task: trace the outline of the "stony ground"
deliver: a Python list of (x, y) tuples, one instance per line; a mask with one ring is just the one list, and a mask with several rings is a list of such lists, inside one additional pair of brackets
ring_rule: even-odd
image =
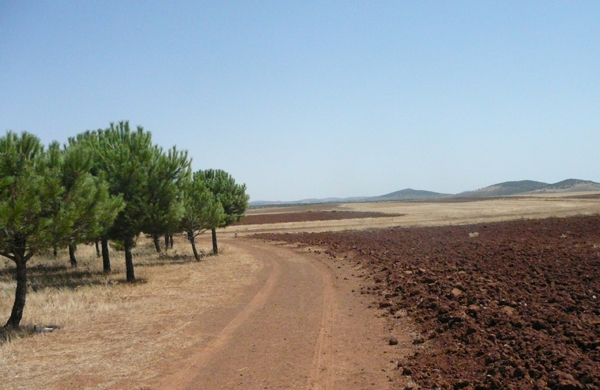
[(286, 234), (264, 234), (259, 238), (325, 247), (330, 255), (339, 259), (348, 256), (374, 271), (375, 287), (364, 287), (363, 293), (375, 294), (377, 305), (388, 309), (390, 317), (408, 316), (416, 322), (421, 335), (413, 342), (419, 346), (418, 352), (398, 364), (398, 370), (426, 389), (600, 389), (600, 216), (518, 221), (446, 227), (398, 228), (348, 232)]

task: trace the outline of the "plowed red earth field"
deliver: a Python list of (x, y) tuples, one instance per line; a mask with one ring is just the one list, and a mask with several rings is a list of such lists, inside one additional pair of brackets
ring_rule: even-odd
[(283, 213), (263, 214), (249, 215), (234, 225), (247, 225), (270, 224), (277, 223), (298, 222), (319, 221), (338, 220), (362, 218), (391, 217), (396, 216), (401, 216), (398, 214), (390, 214), (375, 212), (343, 211), (313, 211), (309, 212), (301, 212)]
[(375, 275), (376, 286), (364, 292), (374, 294), (380, 307), (389, 309), (389, 316), (409, 316), (415, 321), (422, 335), (413, 342), (419, 346), (417, 353), (399, 364), (398, 369), (425, 389), (600, 389), (600, 216), (519, 221), (444, 227), (404, 228), (343, 232), (257, 235), (258, 238), (326, 247), (331, 256), (352, 258), (371, 268)]

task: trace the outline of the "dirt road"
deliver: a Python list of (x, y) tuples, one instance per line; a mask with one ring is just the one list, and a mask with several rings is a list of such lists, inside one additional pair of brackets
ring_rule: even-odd
[[(214, 310), (204, 315), (197, 325), (197, 331), (206, 340), (190, 354), (172, 363), (168, 373), (151, 388), (171, 389), (389, 389), (392, 385), (389, 376), (396, 362), (391, 358), (403, 350), (409, 351), (410, 339), (397, 327), (391, 331), (389, 321), (378, 316), (378, 309), (368, 307), (370, 303), (368, 296), (359, 294), (360, 284), (369, 284), (360, 269), (345, 262), (333, 260), (324, 255), (310, 253), (248, 239), (226, 240), (228, 245), (246, 253), (263, 263), (255, 283), (247, 290), (235, 308)], [(392, 334), (400, 339), (399, 345), (390, 346), (389, 341)], [(393, 387), (404, 388), (396, 379)]]

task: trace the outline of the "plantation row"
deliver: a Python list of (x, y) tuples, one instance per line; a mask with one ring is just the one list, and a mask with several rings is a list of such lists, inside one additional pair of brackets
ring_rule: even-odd
[(246, 193), (246, 186), (237, 184), (229, 174), (221, 170), (200, 170), (193, 173), (187, 151), (179, 151), (176, 147), (166, 150), (152, 143), (151, 134), (138, 126), (136, 130), (131, 130), (128, 122), (124, 121), (103, 130), (87, 131), (69, 139), (67, 144), (62, 146), (55, 141), (45, 149), (36, 136), (25, 132), (19, 134), (9, 131), (0, 141), (0, 254), (14, 262), (17, 283), (14, 304), (5, 329), (15, 329), (19, 327), (26, 301), (28, 260), (41, 251), (68, 247), (72, 266), (76, 266), (75, 252), (77, 244), (101, 242), (104, 272), (110, 272), (111, 268), (108, 247), (109, 239), (124, 248), (127, 280), (134, 283), (135, 275), (131, 251), (137, 236), (143, 232), (152, 236), (157, 250), (160, 251), (159, 238), (163, 236), (167, 238), (178, 232), (186, 232), (197, 260), (199, 256), (195, 246), (195, 237), (207, 230), (213, 231), (213, 252), (218, 253), (216, 229), (225, 227), (240, 220), (248, 206), (249, 197)]

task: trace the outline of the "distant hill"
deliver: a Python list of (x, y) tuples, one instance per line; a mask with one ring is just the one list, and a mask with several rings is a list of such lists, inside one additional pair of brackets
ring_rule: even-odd
[(496, 184), (476, 190), (464, 192), (454, 196), (456, 197), (477, 198), (490, 197), (506, 196), (510, 195), (521, 194), (538, 190), (548, 187), (550, 185), (542, 182), (527, 180), (523, 180), (521, 181), (510, 181)]
[(428, 200), (441, 198), (451, 196), (448, 194), (446, 194), (428, 191), (422, 190), (416, 190), (408, 188), (402, 190), (390, 193), (385, 195), (374, 197), (369, 198), (370, 201), (380, 201), (403, 200)]
[(372, 197), (360, 197), (338, 198), (325, 198), (317, 199), (313, 198), (294, 201), (264, 201), (262, 200), (249, 202), (251, 207), (261, 207), (287, 205), (319, 204), (334, 203), (372, 202), (385, 201), (407, 201), (430, 200), (447, 197), (452, 195), (428, 191), (409, 189), (405, 189), (384, 195)]
[(368, 202), (370, 198), (368, 197), (351, 197), (347, 198), (323, 198), (319, 199), (315, 198), (304, 199), (295, 201), (269, 201), (259, 200), (250, 202), (250, 207), (264, 207), (268, 206), (291, 205), (317, 204), (330, 203), (341, 203), (364, 202)]
[(535, 191), (532, 193), (554, 193), (577, 192), (600, 191), (600, 184), (592, 181), (585, 180), (571, 179), (566, 180), (552, 184), (544, 188)]
[(581, 192), (596, 191), (600, 192), (600, 183), (587, 180), (572, 179), (568, 179), (552, 184), (532, 180), (510, 181), (496, 184), (476, 190), (463, 192), (458, 194), (447, 194), (421, 190), (415, 190), (409, 188), (383, 195), (372, 197), (335, 198), (313, 199), (307, 199), (295, 201), (256, 201), (250, 202), (251, 207), (257, 207), (298, 204), (335, 203), (367, 202), (390, 201), (419, 201), (432, 200), (446, 198), (477, 198), (498, 197), (514, 195), (540, 194), (547, 193), (558, 193)]
[(512, 181), (495, 184), (478, 190), (464, 192), (456, 195), (453, 197), (477, 198), (494, 197), (514, 195), (520, 195), (542, 193), (562, 193), (573, 192), (596, 191), (600, 191), (600, 184), (592, 181), (573, 179), (568, 179), (557, 183), (551, 184), (535, 181), (528, 180), (516, 181)]

